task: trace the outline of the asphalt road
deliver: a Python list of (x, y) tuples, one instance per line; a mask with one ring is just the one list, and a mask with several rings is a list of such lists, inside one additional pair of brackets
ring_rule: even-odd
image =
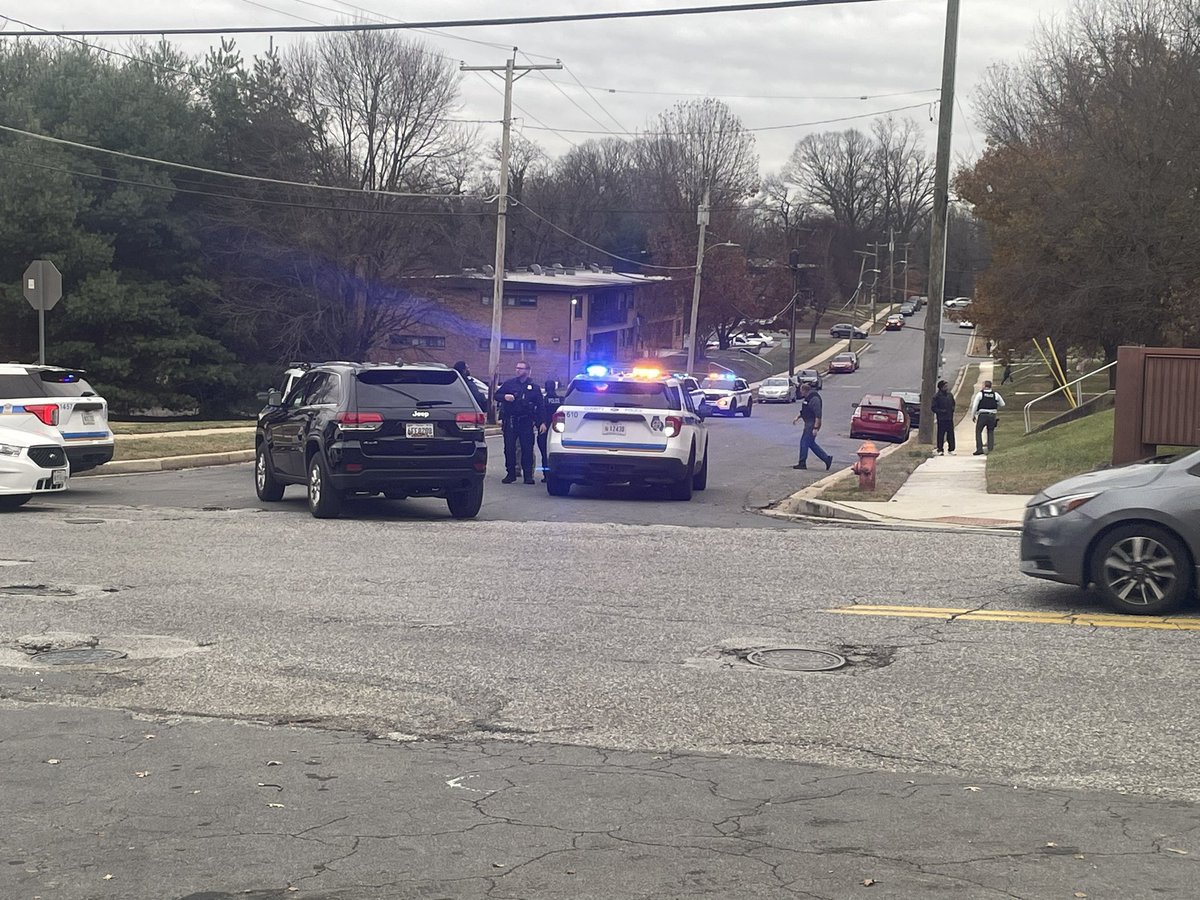
[[(662, 493), (620, 487), (599, 489), (574, 488), (569, 498), (551, 498), (540, 483), (535, 486), (500, 484), (504, 470), (501, 438), (489, 438), (489, 471), (481, 520), (693, 525), (789, 529), (803, 526), (755, 513), (826, 475), (819, 462), (811, 458), (808, 472), (791, 469), (797, 460), (800, 427), (791, 425), (798, 407), (786, 404), (756, 404), (750, 419), (708, 417), (712, 458), (708, 488), (686, 503), (665, 501)], [(290, 516), (308, 517), (302, 487), (289, 487), (281, 504), (262, 504), (253, 493), (252, 464), (129, 476), (99, 476), (75, 479), (69, 492), (39, 501), (37, 506), (115, 506), (235, 509), (263, 509)], [(873, 336), (857, 374), (828, 376), (823, 391), (825, 418), (820, 442), (839, 468), (852, 464), (861, 441), (847, 436), (852, 406), (866, 393), (919, 388), (925, 310), (910, 318), (905, 330)], [(374, 498), (355, 501), (346, 516), (399, 521), (446, 519), (448, 515), (444, 502), (430, 499), (399, 501)], [(946, 372), (954, 374), (965, 359), (968, 335), (950, 323), (944, 328)], [(803, 344), (796, 355), (804, 361)]]

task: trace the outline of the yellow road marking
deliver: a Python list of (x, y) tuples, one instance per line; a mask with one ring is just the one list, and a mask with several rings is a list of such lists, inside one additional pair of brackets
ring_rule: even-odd
[(1166, 630), (1200, 631), (1200, 618), (1170, 617), (1147, 617), (1117, 614), (1065, 613), (1012, 610), (862, 604), (825, 611), (832, 613), (847, 615), (937, 619), (945, 621), (957, 620), (1082, 626), (1089, 627), (1131, 628)]

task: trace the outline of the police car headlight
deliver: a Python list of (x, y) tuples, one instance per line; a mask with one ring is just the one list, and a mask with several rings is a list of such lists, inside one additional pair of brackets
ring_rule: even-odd
[(723, 397), (717, 400), (717, 406), (720, 408), (727, 408), (729, 404), (729, 398)]
[(0, 443), (0, 456), (12, 457), (15, 458), (20, 456), (23, 448), (17, 445), (12, 445)]
[(1099, 491), (1090, 493), (1083, 493), (1070, 495), (1050, 500), (1033, 507), (1033, 518), (1038, 519), (1055, 518), (1066, 514), (1080, 507), (1085, 503), (1099, 495)]

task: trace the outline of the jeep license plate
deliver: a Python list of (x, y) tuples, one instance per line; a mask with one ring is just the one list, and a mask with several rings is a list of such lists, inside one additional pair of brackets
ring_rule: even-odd
[(626, 432), (625, 425), (624, 423), (616, 423), (610, 422), (604, 424), (602, 433), (605, 435), (615, 435), (624, 436)]
[(67, 479), (67, 470), (66, 468), (52, 470), (51, 483), (51, 487), (54, 489), (59, 489), (65, 486)]
[(431, 423), (406, 423), (406, 436), (409, 438), (430, 438), (434, 437), (434, 425)]

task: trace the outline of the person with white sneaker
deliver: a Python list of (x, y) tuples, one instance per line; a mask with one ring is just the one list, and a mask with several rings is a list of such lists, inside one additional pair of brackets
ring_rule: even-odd
[[(972, 420), (975, 424), (975, 433), (976, 449), (973, 455), (983, 455), (994, 450), (994, 434), (998, 419), (998, 411), (1005, 407), (1005, 402), (1000, 394), (994, 390), (990, 380), (985, 380), (982, 389), (973, 398), (970, 408)], [(986, 452), (983, 444), (983, 434), (985, 430), (987, 437)]]
[(954, 414), (956, 402), (954, 396), (948, 391), (948, 383), (944, 380), (940, 380), (937, 385), (937, 390), (932, 400), (931, 407), (936, 420), (937, 432), (937, 455), (944, 455), (944, 448), (948, 448), (950, 454), (954, 455), (956, 446), (954, 428)]

